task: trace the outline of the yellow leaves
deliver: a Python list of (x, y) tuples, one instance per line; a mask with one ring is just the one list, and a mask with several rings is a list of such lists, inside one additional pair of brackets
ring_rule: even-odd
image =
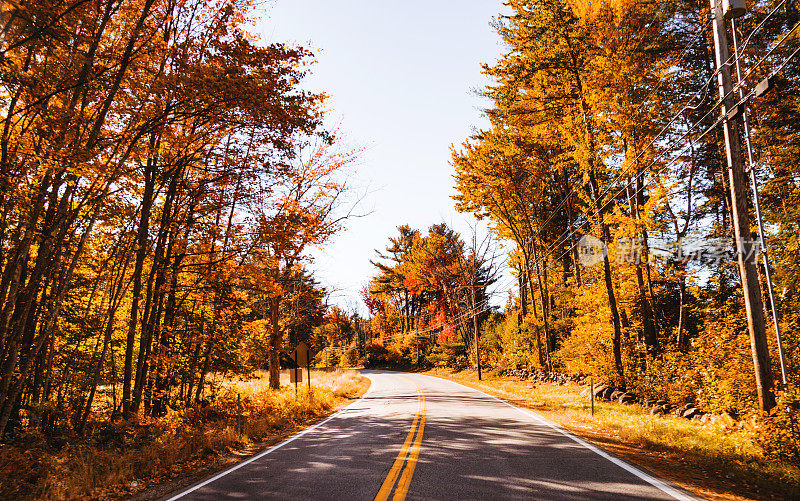
[(587, 24), (595, 22), (606, 13), (610, 13), (618, 23), (632, 10), (638, 7), (636, 0), (569, 0), (569, 3), (574, 13), (578, 19)]
[(606, 1), (596, 0), (570, 0), (570, 4), (576, 16), (585, 23), (593, 22), (599, 15), (602, 9), (607, 3)]

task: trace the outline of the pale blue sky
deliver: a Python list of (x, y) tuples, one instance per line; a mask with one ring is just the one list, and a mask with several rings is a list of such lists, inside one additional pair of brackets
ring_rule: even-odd
[(372, 212), (369, 216), (349, 221), (347, 230), (318, 253), (312, 268), (322, 284), (334, 291), (331, 302), (344, 306), (361, 305), (357, 294), (374, 272), (369, 262), (376, 248), (384, 248), (398, 225), (407, 224), (420, 229), (444, 221), (464, 233), (474, 218), (454, 211), (452, 168), (449, 164), (451, 143), (461, 143), (474, 128), (488, 125), (479, 110), (488, 103), (473, 92), (487, 82), (479, 70), (481, 62), (494, 62), (502, 51), (498, 36), (489, 24), (502, 7), (498, 0), (356, 0), (350, 1), (296, 0), (275, 0), (258, 26), (263, 42), (282, 41), (312, 47), (318, 60), (304, 88), (329, 93), (329, 125), (337, 125), (347, 145), (366, 148), (353, 185), (369, 193), (361, 207)]

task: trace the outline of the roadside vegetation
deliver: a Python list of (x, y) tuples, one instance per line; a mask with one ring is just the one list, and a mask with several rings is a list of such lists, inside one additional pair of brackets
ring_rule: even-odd
[(628, 0), (508, 0), (493, 25), (502, 41), (501, 57), (484, 65), (487, 125), (452, 147), (456, 209), (489, 223), (490, 235), (460, 234), (443, 222), (424, 229), (401, 225), (373, 261), (375, 272), (361, 292), (370, 317), (327, 305), (328, 293), (309, 271), (310, 249), (329, 243), (354, 213), (347, 178), (360, 157), (325, 127), (326, 96), (301, 87), (315, 56), (304, 47), (278, 42), (263, 43), (250, 31), (261, 14), (250, 0), (95, 0), (13, 0), (0, 4), (0, 416), (0, 496), (62, 499), (113, 496), (221, 451), (254, 445), (324, 415), (363, 385), (352, 374), (325, 375), (311, 395), (281, 386), (280, 373), (301, 341), (317, 352), (315, 366), (485, 368), (587, 377), (636, 397), (732, 418), (738, 428), (720, 432), (601, 403), (597, 419), (585, 422), (585, 404), (566, 386), (533, 393), (531, 404), (576, 430), (620, 437), (627, 443), (676, 455), (740, 481), (791, 495), (800, 461), (800, 161), (800, 11), (788, 0), (753, 0), (736, 25), (746, 41), (738, 60), (748, 101), (722, 115), (732, 124), (749, 113), (754, 160), (747, 165), (761, 194), (767, 253), (758, 252), (749, 195), (731, 198), (729, 169), (720, 123), (713, 44), (706, 1), (635, 2)]
[(220, 380), (215, 386), (214, 394), (205, 404), (173, 410), (158, 418), (144, 416), (136, 422), (115, 422), (94, 426), (90, 434), (83, 437), (28, 434), (14, 442), (0, 445), (0, 498), (57, 500), (74, 499), (123, 499), (157, 484), (193, 475), (198, 471), (212, 471), (245, 454), (254, 453), (342, 407), (365, 392), (370, 382), (356, 372), (344, 370), (322, 371), (313, 370), (310, 395), (305, 384), (299, 386), (298, 396), (285, 374), (279, 390), (270, 389), (268, 372), (258, 372), (251, 377)]

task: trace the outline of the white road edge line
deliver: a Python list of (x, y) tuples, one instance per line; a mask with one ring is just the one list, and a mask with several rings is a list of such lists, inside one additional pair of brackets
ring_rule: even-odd
[(165, 501), (174, 501), (183, 497), (247, 465), (257, 460), (290, 443), (308, 433), (324, 425), (331, 420), (348, 410), (352, 406), (359, 403), (361, 396), (359, 399), (351, 403), (322, 421), (305, 429), (289, 438), (250, 458), (237, 464), (230, 468), (172, 497)]
[(560, 426), (529, 410), (518, 406), (492, 395), (448, 379), (436, 377), (442, 379), (475, 391), (500, 402), (513, 408), (570, 439), (646, 482), (678, 500), (683, 501), (696, 501), (703, 498), (688, 496), (649, 474), (623, 461), (610, 455), (601, 449), (573, 434)]

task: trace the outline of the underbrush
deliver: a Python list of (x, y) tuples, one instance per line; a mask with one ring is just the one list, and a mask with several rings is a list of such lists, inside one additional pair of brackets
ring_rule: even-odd
[(344, 370), (338, 369), (334, 371), (326, 374), (326, 376), (314, 384), (318, 387), (332, 392), (337, 397), (354, 398), (364, 392), (365, 377), (359, 375), (358, 372), (351, 370)]
[(167, 480), (192, 470), (217, 456), (281, 436), (330, 413), (348, 399), (358, 397), (368, 387), (368, 381), (354, 371), (312, 372), (312, 389), (310, 395), (306, 385), (300, 386), (297, 397), (293, 386), (284, 386), (278, 391), (268, 389), (268, 379), (264, 373), (246, 381), (226, 381), (210, 404), (170, 412), (160, 419), (142, 418), (135, 422), (94, 423), (90, 437), (75, 436), (45, 437), (36, 433), (29, 433), (8, 444), (0, 445), (0, 499), (121, 499), (142, 490), (148, 485)]
[[(681, 418), (651, 416), (648, 410), (637, 405), (623, 405), (612, 402), (595, 402), (595, 415), (591, 416), (591, 403), (579, 395), (583, 388), (576, 384), (561, 385), (508, 379), (489, 376), (478, 382), (472, 372), (454, 372), (444, 369), (437, 369), (429, 373), (476, 388), (523, 407), (531, 408), (544, 417), (584, 436), (603, 437), (626, 445), (658, 452), (686, 464), (687, 468), (699, 468), (719, 474), (740, 485), (747, 486), (749, 491), (765, 492), (787, 499), (800, 499), (800, 470), (789, 461), (780, 459), (761, 446), (763, 432), (757, 420), (750, 418), (744, 426), (728, 427), (717, 421), (702, 423)], [(794, 434), (795, 428), (779, 435), (775, 440), (798, 440)]]

